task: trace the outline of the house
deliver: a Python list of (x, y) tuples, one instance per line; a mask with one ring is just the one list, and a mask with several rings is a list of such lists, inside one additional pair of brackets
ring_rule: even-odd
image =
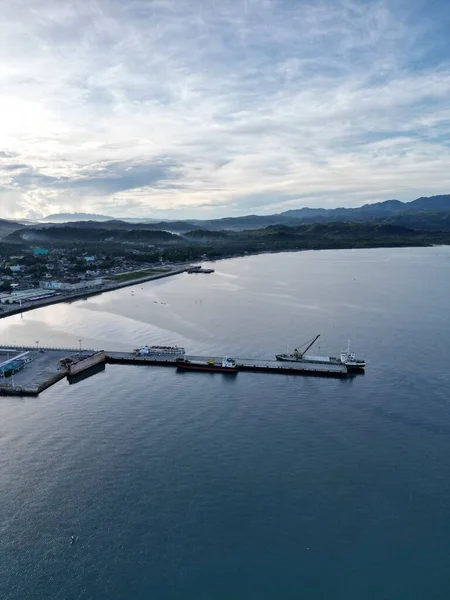
[(35, 257), (40, 256), (45, 256), (49, 254), (49, 250), (44, 248), (34, 248), (33, 253), (33, 254)]

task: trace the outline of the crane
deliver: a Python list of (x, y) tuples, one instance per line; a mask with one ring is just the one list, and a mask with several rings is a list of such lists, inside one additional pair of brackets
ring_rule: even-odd
[(299, 351), (296, 347), (293, 354), (296, 354), (298, 358), (302, 359), (308, 350), (310, 349), (320, 336), (322, 334), (318, 334), (311, 340), (309, 340), (304, 344), (300, 347), (307, 345), (305, 349), (303, 351)]

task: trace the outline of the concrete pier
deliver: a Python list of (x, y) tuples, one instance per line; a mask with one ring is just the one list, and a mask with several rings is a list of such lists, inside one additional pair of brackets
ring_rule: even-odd
[[(67, 356), (67, 350), (62, 349), (48, 350), (37, 350), (36, 347), (23, 348), (29, 352), (30, 360), (21, 369), (10, 376), (0, 378), (0, 395), (35, 396), (55, 383), (66, 377), (67, 371), (61, 367), (59, 360)], [(8, 349), (14, 351), (14, 347), (8, 346)], [(17, 353), (21, 351), (22, 347), (16, 349)]]
[[(302, 374), (338, 377), (347, 375), (349, 370), (343, 365), (305, 363), (258, 359), (244, 358), (235, 358), (237, 367), (242, 371), (247, 371), (273, 373), (288, 374)], [(133, 353), (119, 352), (112, 352), (106, 351), (106, 362), (113, 364), (137, 364), (161, 366), (176, 366), (176, 357), (143, 355), (145, 356), (137, 356)], [(213, 360), (217, 363), (222, 362), (224, 357), (212, 356), (203, 356), (185, 355), (186, 358), (191, 361), (198, 361)]]
[[(10, 346), (0, 350), (0, 358), (29, 353), (30, 360), (19, 370), (9, 377), (0, 377), (0, 395), (36, 395), (67, 376), (71, 377), (95, 366), (100, 366), (106, 363), (151, 366), (177, 367), (176, 359), (182, 357), (175, 355), (138, 355), (133, 352), (99, 351), (82, 349), (26, 346)], [(239, 371), (327, 377), (345, 377), (349, 374), (345, 365), (337, 365), (312, 363), (289, 362), (252, 358), (234, 358)], [(224, 357), (187, 355), (184, 357), (191, 361), (200, 361), (213, 360), (219, 364)]]

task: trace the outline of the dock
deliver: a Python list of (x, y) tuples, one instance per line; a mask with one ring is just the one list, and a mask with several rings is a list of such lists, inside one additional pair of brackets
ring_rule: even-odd
[[(105, 364), (121, 364), (141, 366), (177, 367), (177, 355), (140, 355), (133, 352), (107, 351), (102, 350), (28, 346), (8, 346), (0, 349), (0, 370), (2, 364), (17, 364), (21, 361), (20, 357), (27, 356), (12, 374), (0, 376), (0, 395), (15, 396), (36, 396), (44, 390), (66, 377), (72, 383), (75, 376), (94, 374), (103, 368)], [(348, 373), (347, 367), (343, 365), (293, 362), (253, 358), (234, 358), (238, 371), (248, 372), (327, 377), (346, 377)], [(220, 363), (224, 357), (183, 355), (189, 361), (202, 361), (213, 360)]]
[[(240, 371), (246, 371), (287, 374), (302, 374), (326, 376), (346, 376), (348, 372), (347, 368), (343, 365), (324, 365), (309, 363), (287, 362), (282, 362), (275, 360), (244, 358), (234, 358), (236, 365)], [(166, 366), (176, 367), (176, 357), (152, 356), (145, 355), (141, 356), (125, 352), (105, 352), (106, 356), (106, 362), (113, 364), (130, 364), (143, 365)], [(215, 356), (185, 355), (185, 358), (191, 361), (202, 361), (213, 360), (218, 363), (223, 361), (224, 357)]]

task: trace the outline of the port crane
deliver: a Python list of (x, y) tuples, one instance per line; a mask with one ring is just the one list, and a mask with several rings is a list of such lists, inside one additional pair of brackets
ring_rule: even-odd
[(310, 349), (320, 336), (322, 334), (318, 334), (313, 338), (304, 343), (300, 348), (306, 346), (306, 347), (303, 351), (299, 351), (298, 347), (294, 349), (294, 355), (295, 353), (298, 357), (298, 358), (302, 359), (308, 350)]

